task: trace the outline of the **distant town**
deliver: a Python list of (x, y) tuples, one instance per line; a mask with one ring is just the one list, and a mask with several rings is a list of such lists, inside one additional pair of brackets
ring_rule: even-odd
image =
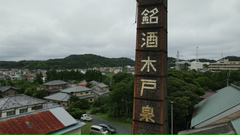
[[(34, 69), (0, 68), (0, 124), (6, 125), (15, 122), (14, 125), (18, 125), (19, 122), (27, 123), (21, 127), (13, 126), (17, 131), (11, 131), (7, 128), (0, 129), (0, 134), (9, 133), (23, 133), (22, 129), (28, 134), (31, 128), (33, 134), (57, 133), (65, 134), (80, 133), (89, 134), (91, 123), (87, 123), (82, 120), (86, 120), (91, 122), (92, 118), (88, 118), (88, 115), (103, 115), (113, 119), (119, 119), (130, 127), (132, 122), (133, 94), (135, 66), (129, 65), (124, 65), (120, 63), (122, 66), (110, 67), (75, 68), (69, 69)], [(207, 60), (208, 59), (182, 60), (175, 58), (168, 58), (168, 80), (167, 84), (168, 96), (168, 106), (169, 120), (171, 115), (171, 101), (173, 102), (174, 132), (184, 134), (188, 132), (193, 133), (205, 133), (206, 129), (209, 132), (214, 133), (212, 129), (220, 127), (226, 129), (224, 133), (236, 133), (237, 127), (237, 122), (240, 118), (238, 107), (240, 103), (237, 96), (240, 95), (240, 59), (235, 56), (228, 56), (217, 61)], [(224, 108), (221, 110), (212, 108), (212, 106), (218, 107), (220, 102), (222, 104), (227, 103), (229, 107), (236, 109)], [(69, 122), (59, 116), (60, 114), (69, 119)], [(53, 126), (49, 119), (56, 121)], [(53, 127), (48, 130), (45, 125)], [(43, 122), (45, 126), (38, 125)], [(42, 127), (38, 130), (33, 128)], [(207, 115), (211, 112), (215, 114)], [(226, 111), (230, 113), (223, 113)]]

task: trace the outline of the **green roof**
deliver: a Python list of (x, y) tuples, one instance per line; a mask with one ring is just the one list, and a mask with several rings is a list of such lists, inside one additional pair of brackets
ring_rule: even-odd
[(240, 118), (238, 118), (236, 119), (231, 121), (232, 124), (237, 134), (240, 134)]
[(216, 116), (225, 111), (230, 109), (231, 108), (240, 104), (240, 99), (239, 101), (240, 93), (239, 89), (236, 88), (232, 86), (227, 86), (229, 87), (226, 87), (217, 91), (217, 93), (203, 100), (197, 104), (195, 105), (194, 110), (193, 117), (191, 123), (191, 127), (195, 126), (207, 120)]

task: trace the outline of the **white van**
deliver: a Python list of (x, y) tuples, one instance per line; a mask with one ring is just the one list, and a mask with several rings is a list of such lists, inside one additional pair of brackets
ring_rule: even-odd
[(96, 125), (92, 125), (90, 129), (90, 134), (108, 134), (108, 131), (106, 130), (102, 127)]

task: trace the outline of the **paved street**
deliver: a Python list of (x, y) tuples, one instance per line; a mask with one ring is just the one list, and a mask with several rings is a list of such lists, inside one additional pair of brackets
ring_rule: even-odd
[(116, 134), (131, 134), (131, 130), (130, 130), (124, 126), (114, 123), (107, 121), (103, 119), (99, 118), (95, 116), (92, 116), (92, 119), (91, 124), (93, 125), (97, 125), (102, 123), (106, 124), (110, 124), (112, 126), (116, 128), (117, 132)]

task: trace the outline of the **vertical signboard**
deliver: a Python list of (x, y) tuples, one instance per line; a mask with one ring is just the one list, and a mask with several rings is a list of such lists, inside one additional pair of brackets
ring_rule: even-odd
[(133, 118), (132, 127), (132, 134), (167, 134), (168, 132), (167, 100), (167, 0), (137, 0), (138, 4), (137, 34), (136, 46), (135, 65), (134, 88)]

